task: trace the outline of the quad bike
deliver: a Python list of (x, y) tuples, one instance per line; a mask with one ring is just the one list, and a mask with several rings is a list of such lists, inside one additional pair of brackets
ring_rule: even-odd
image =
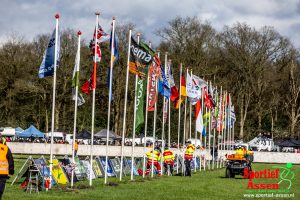
[[(246, 169), (250, 172), (252, 171), (252, 164), (251, 164), (253, 159), (250, 159), (249, 156), (238, 156), (234, 154), (230, 155), (225, 156), (227, 157), (225, 176), (227, 178), (234, 178), (236, 174), (237, 175), (241, 175), (244, 176), (245, 169)], [(247, 178), (249, 178), (248, 176)]]

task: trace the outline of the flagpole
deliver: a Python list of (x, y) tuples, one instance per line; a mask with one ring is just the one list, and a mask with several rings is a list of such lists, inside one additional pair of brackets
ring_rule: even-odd
[[(211, 110), (209, 110), (209, 114), (208, 125), (208, 152), (210, 156), (211, 152), (211, 139), (209, 138), (211, 138), (210, 134), (211, 136), (211, 114), (212, 114)], [(211, 160), (209, 160), (208, 165), (208, 169), (211, 169)], [(208, 83), (207, 91), (206, 91), (208, 95), (209, 85)]]
[(98, 27), (99, 17), (100, 13), (98, 12), (95, 13), (96, 17), (96, 21), (95, 38), (95, 44), (94, 59), (93, 76), (93, 81), (92, 92), (93, 90), (92, 99), (92, 119), (91, 136), (90, 154), (90, 170), (89, 185), (92, 186), (92, 169), (93, 151), (93, 145), (94, 129), (94, 125), (95, 107), (95, 93), (96, 81), (97, 63), (96, 57), (97, 53), (97, 47), (98, 43), (97, 39), (98, 33)]
[[(217, 145), (218, 153), (217, 164), (217, 168), (221, 168), (220, 156), (219, 151), (220, 150), (222, 150), (222, 143), (220, 146), (220, 139), (221, 139), (222, 142), (222, 138), (220, 138), (219, 139), (220, 134), (223, 137), (221, 134), (221, 130), (219, 127), (218, 132), (219, 132), (218, 135), (217, 139), (218, 138), (217, 144), (218, 146)], [(219, 125), (220, 127), (221, 120), (219, 118), (221, 117), (219, 117), (222, 113), (221, 114), (222, 110), (222, 86), (221, 86), (219, 99), (219, 103), (218, 107), (219, 106), (218, 114), (217, 125), (217, 129), (218, 127)]]
[[(227, 91), (224, 91), (223, 100), (224, 98), (223, 102), (223, 106), (222, 108), (224, 117), (222, 119), (223, 122), (222, 127), (222, 133), (224, 137), (223, 138), (223, 144), (224, 142), (223, 147), (224, 151), (226, 150), (225, 146), (226, 147), (225, 143), (226, 141), (226, 128), (227, 130), (226, 123), (226, 114), (225, 110), (226, 102), (226, 97)], [(224, 166), (224, 159), (222, 162), (223, 168)]]
[[(78, 74), (79, 74), (80, 56), (80, 45), (81, 33), (79, 30), (77, 34), (78, 36), (78, 47), (76, 57), (76, 69), (77, 75), (75, 72), (75, 82), (76, 80), (75, 89), (75, 101), (74, 118), (73, 134), (72, 147), (72, 163), (75, 164), (75, 147), (76, 133), (77, 115), (78, 97), (78, 83), (79, 79)], [(71, 183), (71, 187), (73, 187), (74, 179), (74, 170), (72, 170)]]
[(112, 96), (112, 81), (113, 73), (114, 55), (114, 50), (115, 30), (115, 17), (113, 17), (112, 22), (112, 26), (111, 43), (111, 53), (110, 64), (110, 68), (109, 93), (108, 111), (107, 127), (106, 144), (106, 151), (105, 168), (105, 177), (104, 184), (108, 183), (107, 182), (107, 178), (108, 160), (108, 148), (109, 138), (110, 120), (110, 115)]
[[(171, 139), (171, 132), (170, 134), (171, 130), (171, 119), (170, 121), (171, 113), (171, 105), (170, 107), (171, 100), (169, 96), (168, 103), (168, 146), (170, 149), (171, 143), (170, 145)], [(171, 60), (169, 60), (170, 64), (169, 66), (170, 74), (170, 75), (168, 83), (171, 91), (170, 81), (171, 75), (171, 69), (172, 65), (171, 64)]]
[[(149, 77), (149, 71), (147, 74), (147, 81), (146, 98), (146, 107), (145, 118), (144, 139), (143, 160), (143, 178), (145, 178), (146, 164), (146, 140), (148, 124), (148, 116), (149, 98), (148, 100), (149, 96), (149, 79), (153, 77)], [(151, 44), (149, 41), (149, 46), (151, 49)]]
[[(184, 124), (183, 139), (183, 148), (185, 148), (185, 144), (186, 130), (186, 117), (187, 103), (187, 98), (185, 98), (184, 113)], [(185, 177), (185, 171), (183, 166), (182, 168), (182, 172)], [(185, 74), (188, 74), (188, 67), (186, 70), (187, 73)], [(183, 159), (184, 157), (184, 151), (183, 153)]]
[(182, 93), (181, 89), (182, 69), (182, 63), (180, 63), (180, 78), (179, 91), (178, 110), (178, 130), (177, 147), (177, 156), (176, 160), (177, 164), (177, 175), (179, 171), (179, 156), (180, 150), (179, 152), (180, 144), (180, 128), (181, 122), (180, 124), (181, 120), (180, 122), (181, 114), (181, 93)]
[[(138, 75), (135, 75), (135, 90), (134, 111), (134, 115), (133, 130), (132, 147), (131, 164), (131, 180), (133, 180), (133, 173), (134, 157), (135, 141), (136, 122), (136, 112), (137, 108), (136, 110), (137, 100), (137, 91), (138, 79)], [(137, 33), (137, 43), (139, 44), (140, 33)]]
[[(154, 171), (154, 154), (155, 138), (156, 125), (157, 105), (158, 94), (157, 87), (158, 79), (156, 79), (155, 82), (155, 91), (157, 91), (156, 94), (155, 102), (154, 107), (154, 112), (153, 129), (153, 139), (152, 150), (152, 154), (151, 171), (151, 176), (153, 179)], [(158, 58), (160, 58), (160, 53), (158, 50)]]
[[(165, 114), (166, 108), (165, 110), (167, 99), (164, 95), (163, 97), (163, 107), (162, 112), (163, 110), (162, 128), (162, 133), (161, 137), (162, 141), (162, 151), (161, 153), (165, 152), (164, 151), (164, 146), (165, 130), (165, 116), (166, 112)], [(165, 59), (164, 66), (165, 64), (164, 69), (165, 74), (166, 76), (168, 72), (169, 73), (168, 71), (167, 73), (167, 60), (168, 52), (165, 52)], [(163, 159), (160, 160), (161, 166), (161, 170), (163, 173)], [(169, 88), (170, 86), (169, 82), (170, 78), (170, 74), (168, 74), (168, 80)]]
[(120, 181), (122, 181), (123, 169), (123, 164), (124, 158), (123, 160), (124, 154), (124, 147), (125, 139), (126, 121), (127, 105), (128, 93), (128, 89), (129, 71), (130, 54), (131, 38), (131, 34), (132, 30), (130, 28), (129, 32), (128, 43), (128, 52), (127, 63), (126, 76), (125, 95), (124, 106), (123, 121), (122, 138), (121, 156), (120, 171)]
[[(153, 179), (154, 171), (154, 154), (155, 138), (156, 125), (157, 111), (157, 104), (158, 96), (158, 92), (156, 92), (155, 104), (154, 109), (154, 113), (153, 128), (153, 138), (154, 142), (153, 140), (152, 151), (152, 158), (151, 169), (152, 167), (151, 172), (151, 176)], [(157, 80), (156, 78), (155, 83), (155, 88), (156, 88), (155, 90), (157, 91), (158, 78)], [(160, 52), (158, 52), (158, 57), (160, 57)]]
[(55, 104), (56, 86), (56, 77), (57, 59), (58, 61), (57, 55), (58, 57), (57, 53), (58, 49), (57, 50), (58, 40), (58, 28), (59, 18), (59, 14), (57, 14), (55, 15), (56, 21), (55, 38), (55, 46), (54, 63), (54, 69), (53, 84), (53, 88), (52, 105), (52, 109), (51, 134), (50, 154), (50, 189), (52, 185), (52, 176), (53, 158), (53, 141), (54, 127), (55, 109)]
[[(189, 139), (191, 142), (191, 124), (192, 126), (191, 121), (192, 117), (191, 119), (192, 112), (191, 114), (192, 110), (192, 105), (190, 101), (189, 104)], [(191, 78), (193, 74), (192, 72), (192, 68), (191, 70)]]
[[(212, 161), (213, 159), (212, 165), (212, 169), (214, 169), (215, 165), (215, 141), (216, 129), (214, 126), (213, 133), (213, 150)], [(214, 109), (214, 113), (211, 113), (215, 115), (215, 111)], [(214, 94), (212, 93), (213, 98), (214, 98)], [(209, 84), (212, 85), (212, 83)], [(212, 123), (211, 126), (212, 128)], [(217, 91), (217, 88), (216, 89)]]
[[(197, 150), (197, 131), (196, 127), (197, 121), (197, 115), (196, 117), (195, 130), (195, 147)], [(196, 166), (197, 162), (197, 158), (196, 160), (197, 156), (194, 155), (195, 159), (195, 173), (197, 170), (197, 166), (196, 168), (197, 164)]]

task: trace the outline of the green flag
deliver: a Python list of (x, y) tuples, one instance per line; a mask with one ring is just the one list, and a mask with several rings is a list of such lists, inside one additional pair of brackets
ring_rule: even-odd
[(144, 113), (145, 101), (146, 85), (146, 80), (139, 77), (138, 79), (137, 90), (137, 94), (136, 111), (136, 132), (139, 132), (141, 128), (144, 123)]

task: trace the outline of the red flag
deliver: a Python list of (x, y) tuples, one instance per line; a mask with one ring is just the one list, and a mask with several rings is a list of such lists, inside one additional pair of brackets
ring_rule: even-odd
[(83, 93), (87, 94), (93, 90), (93, 88), (96, 88), (96, 82), (95, 78), (96, 80), (95, 76), (96, 78), (96, 73), (93, 72), (96, 70), (93, 70), (92, 74), (91, 74), (89, 79), (82, 85), (81, 90)]
[(154, 111), (154, 108), (156, 100), (156, 92), (157, 94), (156, 85), (156, 80), (159, 75), (160, 71), (160, 66), (161, 62), (158, 56), (156, 55), (155, 54), (154, 59), (149, 69), (149, 76), (148, 93), (148, 111)]

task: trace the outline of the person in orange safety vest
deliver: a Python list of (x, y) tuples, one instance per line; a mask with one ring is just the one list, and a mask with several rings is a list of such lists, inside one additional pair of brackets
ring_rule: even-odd
[(173, 153), (169, 148), (168, 146), (165, 146), (165, 149), (163, 153), (164, 163), (164, 168), (167, 169), (168, 169), (168, 165), (170, 169), (170, 173), (172, 176), (173, 170), (175, 157)]
[(159, 162), (160, 160), (160, 149), (157, 147), (155, 147), (154, 151), (151, 150), (146, 153), (147, 159), (147, 166), (146, 175), (148, 175), (150, 171), (152, 164), (152, 158), (153, 160), (153, 166), (155, 166), (157, 170), (159, 175), (161, 175), (161, 167)]
[(191, 145), (191, 141), (188, 141), (187, 144), (185, 153), (184, 157), (185, 161), (184, 160), (186, 170), (185, 171), (185, 176), (191, 176), (191, 162), (193, 159), (193, 154), (195, 150), (195, 147), (192, 143)]
[(1, 137), (0, 150), (0, 200), (2, 199), (2, 197), (5, 187), (6, 181), (9, 177), (9, 175), (13, 175), (14, 173), (14, 162), (12, 154), (10, 150), (6, 144), (3, 143), (5, 142)]

